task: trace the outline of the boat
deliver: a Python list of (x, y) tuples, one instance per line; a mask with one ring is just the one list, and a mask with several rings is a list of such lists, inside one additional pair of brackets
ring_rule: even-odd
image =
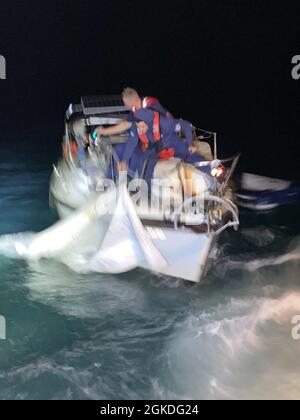
[[(88, 273), (90, 269), (95, 271), (121, 273), (136, 268), (141, 268), (163, 275), (196, 283), (200, 282), (206, 272), (210, 253), (220, 234), (229, 228), (239, 229), (239, 215), (231, 182), (239, 159), (239, 155), (226, 159), (218, 159), (217, 133), (194, 128), (194, 143), (198, 151), (207, 161), (188, 165), (175, 158), (157, 164), (154, 174), (159, 183), (151, 186), (150, 194), (137, 197), (145, 183), (134, 174), (129, 171), (121, 185), (116, 167), (119, 159), (118, 149), (128, 141), (128, 133), (109, 137), (101, 137), (95, 134), (95, 129), (99, 126), (112, 126), (125, 119), (129, 111), (123, 104), (121, 96), (103, 96), (83, 97), (79, 104), (71, 104), (66, 112), (63, 145), (63, 155), (53, 169), (49, 193), (51, 207), (55, 209), (61, 221), (60, 228), (64, 222), (72, 229), (79, 230), (80, 220), (88, 220), (92, 212), (94, 228), (83, 236), (86, 247), (89, 240), (96, 242), (99, 249), (89, 260), (89, 269), (80, 270)], [(129, 202), (129, 220), (130, 226), (118, 233), (118, 228), (122, 225), (121, 216), (112, 215), (102, 224), (101, 233), (96, 233), (95, 225), (97, 217), (102, 220), (103, 212), (98, 210), (109, 195), (113, 186), (117, 187), (117, 206)], [(171, 199), (164, 201), (160, 195), (172, 177)], [(49, 243), (49, 232), (45, 233), (35, 249), (41, 249)], [(127, 262), (133, 257), (132, 263), (126, 264), (124, 256), (131, 249)], [(86, 146), (84, 150), (80, 150), (79, 139), (83, 139)], [(138, 257), (134, 257), (136, 243), (132, 246), (132, 241), (138, 242)], [(104, 244), (110, 255), (104, 255), (102, 251)], [(62, 237), (59, 230), (55, 228), (56, 237)], [(193, 184), (195, 179), (197, 186), (195, 191)], [(97, 235), (101, 235), (101, 241), (97, 240)], [(124, 264), (119, 263), (123, 257)], [(121, 243), (129, 245), (121, 247)]]
[(243, 173), (240, 178), (239, 187), (236, 195), (239, 207), (249, 209), (255, 211), (270, 211), (280, 207), (297, 203), (300, 199), (300, 186), (295, 183), (290, 181), (273, 178), (257, 175), (250, 173)]

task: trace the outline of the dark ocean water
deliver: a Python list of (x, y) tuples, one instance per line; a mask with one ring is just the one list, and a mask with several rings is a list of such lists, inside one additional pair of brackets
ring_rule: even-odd
[[(246, 212), (241, 214), (241, 229), (238, 233), (226, 232), (213, 252), (209, 270), (202, 284), (194, 286), (183, 282), (156, 276), (140, 270), (122, 276), (94, 275), (78, 275), (54, 261), (29, 263), (0, 256), (0, 314), (6, 318), (7, 340), (0, 340), (0, 399), (169, 399), (264, 398), (300, 398), (300, 342), (292, 339), (292, 318), (300, 313), (300, 237), (299, 208), (295, 206), (259, 216)], [(1, 147), (0, 162), (0, 234), (40, 230), (50, 225), (55, 219), (48, 207), (48, 186), (54, 152), (38, 148)]]

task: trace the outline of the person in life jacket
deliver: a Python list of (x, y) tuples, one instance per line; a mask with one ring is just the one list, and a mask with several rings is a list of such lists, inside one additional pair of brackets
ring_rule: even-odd
[[(168, 160), (174, 157), (179, 158), (188, 163), (200, 162), (205, 160), (204, 157), (194, 153), (194, 149), (192, 144), (193, 140), (192, 125), (188, 122), (180, 119), (168, 118), (155, 111), (147, 109), (141, 109), (135, 113), (136, 123), (136, 130), (131, 130), (131, 134), (124, 151), (123, 158), (119, 165), (119, 170), (123, 171), (129, 168), (141, 174), (140, 168), (144, 166), (145, 160), (151, 159), (155, 165), (155, 160)], [(183, 133), (184, 139), (178, 136)]]
[[(77, 120), (79, 121), (75, 121), (72, 127), (74, 142), (77, 143), (77, 153), (76, 153), (79, 159), (79, 160), (83, 161), (87, 159), (88, 157), (89, 138), (85, 124), (83, 120)], [(73, 151), (75, 151), (75, 145), (73, 145)]]
[(168, 111), (160, 104), (158, 99), (151, 97), (146, 97), (142, 98), (135, 89), (131, 88), (125, 88), (123, 91), (122, 96), (124, 104), (130, 111), (126, 119), (122, 121), (118, 124), (112, 127), (107, 128), (99, 127), (96, 131), (98, 135), (107, 136), (115, 135), (120, 134), (127, 131), (131, 129), (133, 123), (135, 123), (135, 114), (138, 110), (143, 109), (150, 109), (159, 112), (160, 114), (169, 118), (172, 118), (172, 114)]

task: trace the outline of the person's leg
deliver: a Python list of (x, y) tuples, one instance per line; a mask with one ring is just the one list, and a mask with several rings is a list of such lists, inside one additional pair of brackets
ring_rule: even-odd
[(188, 163), (193, 164), (199, 162), (203, 162), (207, 160), (202, 156), (197, 153), (188, 153), (188, 154), (185, 161)]
[(174, 149), (175, 153), (174, 157), (182, 159), (185, 162), (189, 154), (188, 148), (187, 144), (184, 143), (179, 141), (180, 140), (177, 140), (173, 142), (172, 147)]
[(106, 176), (107, 179), (111, 179), (115, 181), (118, 175), (118, 163), (121, 159), (123, 155), (125, 144), (119, 144), (112, 146), (113, 148), (113, 154), (111, 158), (111, 163), (110, 163), (107, 171)]
[(130, 170), (134, 173), (136, 173), (140, 174), (140, 168), (143, 162), (143, 154), (140, 148), (136, 148), (129, 162), (128, 166)]
[(154, 170), (158, 160), (156, 157), (150, 156), (149, 156), (147, 160), (146, 160), (143, 168), (143, 172), (142, 176), (150, 186), (151, 183), (152, 178), (153, 179)]

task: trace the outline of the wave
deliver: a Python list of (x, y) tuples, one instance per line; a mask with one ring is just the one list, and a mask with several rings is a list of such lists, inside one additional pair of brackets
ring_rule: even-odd
[(295, 314), (300, 314), (300, 292), (291, 292), (278, 299), (260, 298), (231, 299), (228, 303), (216, 307), (210, 312), (203, 312), (197, 315), (195, 310), (177, 330), (167, 349), (169, 369), (173, 384), (172, 391), (166, 382), (160, 383), (159, 389), (166, 399), (171, 396), (175, 389), (178, 396), (194, 399), (202, 398), (207, 399), (293, 399), (300, 398), (300, 374), (297, 370), (299, 343), (293, 340), (291, 335), (292, 325), (291, 321)]
[[(289, 263), (298, 263), (300, 260), (300, 238), (297, 238), (292, 241), (288, 247), (288, 252), (283, 253), (281, 254), (258, 258), (257, 255), (257, 250), (234, 256), (234, 255), (228, 256), (228, 245), (224, 245), (218, 249), (217, 254), (215, 254), (213, 258), (218, 264), (220, 273), (226, 274), (230, 271), (237, 270), (247, 271), (253, 273), (258, 271), (266, 267), (276, 267)], [(271, 254), (275, 254), (273, 250)]]

